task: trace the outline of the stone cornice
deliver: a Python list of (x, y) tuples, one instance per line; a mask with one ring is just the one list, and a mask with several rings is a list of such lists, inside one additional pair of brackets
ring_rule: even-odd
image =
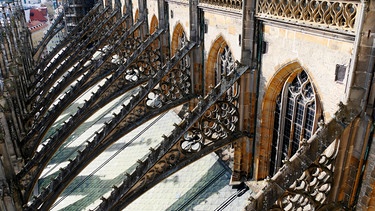
[(281, 20), (262, 17), (257, 16), (257, 19), (262, 21), (266, 24), (295, 31), (303, 33), (311, 34), (312, 35), (334, 39), (342, 41), (346, 41), (354, 42), (355, 36), (356, 35), (344, 33), (340, 32), (342, 31), (337, 31), (329, 30), (322, 28), (318, 27), (314, 27), (303, 23), (296, 23), (291, 21), (289, 22), (281, 21)]
[(199, 3), (198, 7), (202, 9), (203, 11), (212, 13), (219, 14), (231, 17), (238, 18), (242, 18), (242, 10), (238, 9), (231, 8), (227, 7), (220, 6), (204, 3)]
[(189, 5), (189, 1), (187, 0), (166, 0), (166, 2), (171, 3), (175, 3), (173, 4), (188, 6)]

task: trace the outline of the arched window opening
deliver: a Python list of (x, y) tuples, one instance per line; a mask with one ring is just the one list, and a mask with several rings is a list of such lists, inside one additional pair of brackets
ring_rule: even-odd
[[(215, 86), (220, 83), (221, 79), (225, 76), (230, 74), (234, 69), (234, 59), (228, 45), (225, 44), (225, 46), (219, 50), (217, 57), (216, 69), (215, 74)], [(237, 106), (237, 100), (239, 93), (239, 86), (237, 82), (235, 82), (233, 86), (229, 89), (223, 97), (227, 99), (227, 101), (230, 97), (235, 99), (235, 103)]]
[(155, 15), (154, 14), (151, 20), (150, 27), (149, 31), (150, 29), (150, 34), (151, 34), (155, 33), (158, 28), (158, 26), (159, 24), (157, 19)]
[(139, 11), (140, 10), (136, 9), (134, 17), (134, 22), (137, 22), (139, 18)]
[(228, 45), (225, 45), (225, 47), (221, 49), (221, 50), (217, 56), (217, 71), (215, 71), (215, 84), (218, 84), (221, 80), (222, 76), (224, 76), (228, 74), (233, 70), (234, 64), (233, 57)]
[(312, 136), (316, 115), (316, 104), (315, 93), (312, 85), (306, 72), (302, 70), (294, 79), (286, 80), (282, 90), (276, 99), (275, 106), (275, 115), (274, 119), (270, 167), (269, 175), (273, 175), (282, 165), (282, 161), (288, 159), (296, 153), (303, 139), (307, 140)]
[(178, 49), (180, 49), (187, 45), (188, 42), (187, 39), (186, 35), (184, 31), (182, 31), (182, 32), (178, 38)]
[[(210, 93), (216, 86), (218, 86), (225, 77), (233, 73), (235, 66), (235, 58), (231, 51), (230, 47), (222, 36), (219, 36), (213, 43), (207, 56), (206, 66), (204, 76), (204, 94), (206, 95)], [(222, 117), (222, 121), (226, 124), (230, 124), (229, 130), (232, 131), (238, 130), (240, 124), (239, 123), (240, 119), (239, 114), (239, 99), (240, 83), (235, 82), (217, 101), (216, 106), (211, 108), (210, 112), (212, 113), (214, 117)], [(225, 155), (223, 159), (228, 160), (233, 160), (234, 165), (239, 165), (239, 159), (234, 158), (234, 146), (230, 144), (221, 149), (221, 155)], [(215, 124), (211, 127), (217, 127)], [(231, 116), (227, 116), (228, 113)]]
[[(188, 44), (188, 41), (186, 35), (184, 31), (182, 31), (182, 32), (178, 38), (178, 49), (182, 49), (184, 47)], [(190, 65), (190, 58), (188, 54), (187, 56), (186, 56), (182, 59), (180, 64), (185, 67), (191, 66)]]
[[(139, 19), (139, 10), (137, 9), (134, 16), (134, 23), (137, 23)], [(139, 29), (137, 29), (133, 32), (135, 33), (133, 34), (135, 38), (140, 37), (140, 33)]]
[(172, 37), (171, 48), (171, 56), (172, 56), (180, 49), (186, 45), (187, 45), (188, 41), (187, 35), (186, 35), (185, 31), (180, 23), (177, 23), (177, 24), (174, 29)]
[[(151, 20), (149, 29), (150, 33), (151, 34), (155, 33), (157, 31), (159, 23), (158, 24), (158, 20), (155, 15), (153, 15), (152, 20)], [(160, 48), (159, 47), (160, 43), (158, 39), (155, 40), (155, 41), (151, 43), (151, 48), (155, 50)]]
[(126, 9), (126, 5), (123, 5), (122, 8), (122, 14), (123, 16), (126, 15), (127, 10)]

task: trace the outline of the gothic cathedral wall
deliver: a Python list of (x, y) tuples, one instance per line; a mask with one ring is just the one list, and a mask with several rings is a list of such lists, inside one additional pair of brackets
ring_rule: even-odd
[(182, 27), (188, 40), (190, 40), (190, 29), (189, 31), (190, 25), (190, 21), (189, 16), (190, 18), (189, 11), (189, 6), (188, 1), (174, 2), (170, 1), (168, 6), (169, 8), (169, 23), (170, 37), (172, 40), (174, 30), (179, 23)]
[[(345, 100), (345, 83), (347, 79), (348, 71), (353, 48), (353, 41), (338, 40), (328, 37), (300, 32), (301, 31), (286, 29), (287, 28), (271, 25), (264, 25), (264, 40), (267, 44), (266, 52), (262, 58), (262, 72), (260, 86), (260, 97), (262, 98), (266, 88), (275, 73), (283, 66), (293, 61), (298, 62), (301, 66), (309, 75), (312, 80), (322, 105), (323, 113), (325, 121), (329, 120), (337, 109), (338, 102)], [(339, 82), (335, 81), (335, 75), (336, 65), (342, 65), (346, 66), (346, 76), (343, 82)], [(260, 98), (258, 102), (263, 102)]]
[(158, 1), (156, 0), (147, 0), (146, 5), (147, 3), (148, 17), (148, 24), (150, 27), (152, 19), (154, 15), (159, 19), (158, 5)]
[[(325, 122), (329, 121), (337, 110), (339, 102), (345, 102), (346, 84), (349, 73), (348, 73), (354, 45), (352, 40), (336, 39), (327, 35), (322, 36), (323, 32), (313, 31), (300, 31), (299, 28), (288, 28), (284, 25), (279, 25), (276, 23), (265, 23), (263, 27), (263, 38), (265, 45), (262, 56), (261, 70), (259, 87), (258, 110), (258, 119), (256, 151), (256, 179), (266, 178), (268, 172), (271, 144), (274, 122), (274, 116), (276, 101), (276, 96), (281, 92), (283, 84), (290, 74), (298, 74), (294, 71), (300, 71), (304, 70), (308, 75), (314, 87), (316, 97), (318, 101), (317, 112), (317, 119), (314, 124), (316, 129), (321, 110)], [(346, 71), (343, 78), (339, 81), (336, 76), (336, 67), (346, 67)]]
[(242, 31), (242, 21), (241, 14), (236, 13), (226, 14), (208, 11), (204, 10), (204, 14), (205, 24), (207, 24), (207, 31), (204, 36), (205, 36), (204, 44), (205, 46), (205, 56), (206, 60), (209, 52), (216, 40), (221, 36), (222, 36), (228, 45), (230, 49), (235, 60), (240, 60), (241, 56), (241, 43), (239, 42)]

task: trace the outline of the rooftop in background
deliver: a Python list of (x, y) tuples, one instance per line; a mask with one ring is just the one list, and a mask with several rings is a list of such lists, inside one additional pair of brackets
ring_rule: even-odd
[(31, 33), (32, 31), (32, 33), (40, 30), (48, 26), (46, 22), (35, 21), (31, 21), (31, 22), (27, 24), (27, 25), (29, 29)]
[[(155, 148), (161, 142), (163, 134), (169, 134), (173, 128), (173, 124), (182, 120), (174, 111), (169, 111), (147, 122), (120, 139), (95, 159), (92, 163), (87, 166), (58, 199), (52, 210), (82, 210), (93, 209), (101, 202), (100, 195), (106, 197), (110, 194), (111, 186), (120, 184), (126, 172), (130, 173), (135, 169), (134, 163), (143, 156), (147, 156), (150, 147)], [(238, 189), (228, 185), (231, 176), (231, 172), (214, 152), (172, 175), (145, 193), (124, 210), (214, 210), (219, 207), (226, 208), (226, 210), (236, 210), (236, 208), (245, 206), (251, 191), (245, 191), (242, 186)], [(98, 130), (113, 113), (118, 113), (131, 92), (110, 103), (97, 112), (74, 133), (69, 140), (59, 151), (71, 152), (73, 149), (80, 148), (93, 138), (90, 134)], [(65, 157), (68, 153), (57, 153), (43, 173), (39, 184), (49, 180), (59, 169), (67, 164), (67, 160), (75, 157)], [(59, 127), (66, 120), (76, 107), (83, 104), (91, 95), (94, 88), (83, 95), (68, 109), (64, 112), (56, 122), (54, 127)]]
[(46, 22), (47, 20), (46, 15), (47, 17), (47, 8), (45, 7), (43, 8), (38, 8), (36, 9), (34, 8), (30, 10), (30, 20), (33, 21), (37, 21)]

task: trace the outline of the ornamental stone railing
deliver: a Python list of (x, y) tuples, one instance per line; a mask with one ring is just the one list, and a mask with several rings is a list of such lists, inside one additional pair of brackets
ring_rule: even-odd
[(299, 23), (313, 27), (350, 34), (355, 34), (355, 25), (356, 19), (359, 13), (360, 2), (348, 1), (335, 1), (313, 0), (258, 0), (257, 5), (257, 18), (276, 19), (285, 22)]
[(224, 7), (236, 9), (242, 9), (242, 0), (200, 0), (199, 3), (209, 4), (211, 5)]

